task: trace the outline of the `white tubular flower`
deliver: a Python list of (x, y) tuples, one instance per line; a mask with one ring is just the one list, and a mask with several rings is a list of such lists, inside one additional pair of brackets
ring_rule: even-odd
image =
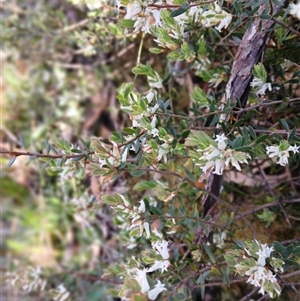
[(221, 135), (216, 135), (215, 141), (218, 142), (218, 148), (219, 150), (223, 150), (225, 149), (227, 145), (226, 140), (227, 142), (227, 138), (224, 133)]
[(154, 91), (149, 91), (146, 96), (146, 97), (148, 101), (148, 103), (152, 103), (151, 102), (153, 99), (155, 95), (153, 92)]
[(165, 270), (166, 272), (170, 263), (168, 260), (163, 260), (165, 261), (155, 261), (153, 266), (147, 270), (149, 271), (147, 272), (153, 272), (153, 271), (161, 269), (161, 273), (163, 273)]
[(161, 145), (160, 144), (157, 158), (157, 161), (161, 161), (159, 160), (164, 159), (164, 163), (165, 162), (167, 161), (167, 157), (166, 155), (168, 154), (169, 150), (169, 145), (166, 143), (165, 143)]
[(157, 26), (161, 26), (162, 24), (160, 16), (160, 11), (158, 10), (156, 10), (152, 12), (155, 22), (154, 25)]
[(144, 222), (143, 226), (146, 233), (146, 237), (148, 240), (151, 236), (150, 230), (150, 226), (148, 222)]
[(152, 231), (153, 233), (153, 234), (161, 239), (163, 238), (162, 232), (161, 234), (156, 228)]
[(232, 15), (228, 13), (225, 12), (224, 16), (225, 14), (225, 16), (221, 21), (218, 26), (215, 27), (220, 33), (224, 27), (226, 29), (228, 27), (232, 20)]
[(290, 145), (288, 149), (288, 151), (292, 151), (294, 154), (299, 153), (299, 150), (300, 146), (295, 146), (297, 145), (292, 146)]
[(70, 295), (70, 294), (66, 289), (63, 284), (60, 284), (55, 291), (56, 295), (52, 298), (54, 301), (64, 301), (68, 299)]
[(145, 18), (144, 26), (142, 26), (141, 30), (146, 33), (150, 33), (151, 32), (150, 30), (151, 26), (150, 21), (151, 23), (151, 19), (152, 18), (149, 17)]
[(202, 16), (201, 22), (203, 26), (208, 27), (214, 26), (218, 24), (219, 24), (216, 28), (220, 33), (223, 28), (227, 28), (230, 23), (231, 23), (232, 19), (232, 15), (223, 10), (222, 10), (220, 6), (216, 4), (214, 4), (214, 8), (208, 10), (203, 13)]
[(267, 153), (271, 159), (272, 158), (280, 155), (279, 146), (267, 146), (266, 149)]
[(214, 174), (221, 175), (223, 174), (223, 172), (225, 165), (225, 161), (220, 159), (216, 159), (218, 160), (215, 160), (215, 168), (213, 172)]
[(257, 95), (261, 95), (265, 94), (266, 90), (272, 91), (272, 88), (271, 83), (266, 83), (261, 79), (256, 77), (255, 76), (250, 84), (251, 87), (254, 88), (255, 94)]
[(160, 293), (165, 290), (166, 290), (165, 285), (163, 284), (158, 280), (157, 279), (157, 284), (156, 284), (154, 289), (150, 290), (148, 293), (148, 298), (151, 300), (155, 300)]
[[(274, 247), (268, 247), (267, 244), (261, 244), (260, 246), (260, 250), (257, 252), (256, 253), (259, 257), (257, 261), (257, 264), (260, 266), (265, 266), (266, 264), (266, 258), (268, 258), (270, 257), (272, 252), (274, 251)], [(259, 244), (258, 241), (257, 243)]]
[(85, 0), (85, 2), (89, 10), (94, 10), (98, 9), (102, 7), (102, 1), (96, 0)]
[(167, 259), (169, 258), (168, 245), (170, 243), (164, 240), (160, 241), (162, 242), (156, 242), (152, 243), (152, 246), (154, 250), (157, 250), (162, 257), (163, 259)]
[(128, 3), (127, 8), (127, 12), (124, 18), (127, 19), (136, 19), (138, 14), (140, 14), (142, 11), (141, 3), (137, 1), (132, 2), (134, 3)]
[(290, 5), (290, 9), (289, 14), (296, 18), (300, 20), (300, 2), (299, 0), (297, 4), (291, 3)]
[(286, 141), (282, 141), (279, 145), (268, 146), (266, 147), (266, 151), (267, 155), (271, 158), (278, 158), (277, 164), (284, 166), (287, 164), (288, 164), (289, 153), (290, 151), (294, 153), (295, 154), (299, 152), (299, 149), (300, 147), (295, 145), (294, 146), (288, 145), (290, 144)]
[(138, 203), (140, 203), (140, 205), (138, 209), (139, 212), (144, 213), (146, 209), (144, 200), (142, 200)]
[(141, 288), (141, 292), (144, 293), (148, 292), (150, 288), (147, 278), (146, 274), (148, 271), (148, 270), (144, 268), (143, 270), (136, 269), (136, 276), (135, 274), (134, 278), (139, 284)]

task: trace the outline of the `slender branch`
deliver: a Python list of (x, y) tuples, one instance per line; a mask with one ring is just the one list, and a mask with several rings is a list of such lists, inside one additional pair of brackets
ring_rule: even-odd
[(139, 134), (131, 139), (130, 139), (125, 142), (121, 144), (118, 144), (118, 148), (122, 147), (123, 146), (127, 145), (133, 142), (139, 138), (147, 132), (147, 130), (143, 129)]
[[(268, 106), (278, 104), (282, 104), (280, 103), (285, 102), (285, 100), (276, 100), (278, 101), (263, 102), (259, 103), (259, 104), (244, 108), (238, 109), (237, 110), (238, 115), (240, 113), (245, 112), (249, 110), (265, 106)], [(293, 98), (288, 100), (288, 103), (297, 102), (295, 101), (300, 101), (300, 98)]]
[(262, 178), (265, 183), (266, 186), (268, 190), (273, 197), (276, 201), (276, 202), (279, 206), (281, 210), (281, 211), (285, 217), (286, 221), (291, 228), (292, 226), (292, 225), (290, 221), (287, 213), (280, 200), (278, 199), (273, 190), (270, 186), (265, 174), (263, 170), (259, 164), (256, 164), (260, 172)]
[(246, 295), (241, 299), (238, 301), (245, 301), (249, 299), (250, 296), (251, 298), (251, 296), (259, 291), (259, 290), (260, 289), (255, 287), (251, 292)]
[[(266, 204), (259, 206), (257, 206), (254, 208), (239, 214), (235, 214), (237, 215), (233, 218), (233, 221), (239, 219), (241, 216), (244, 217), (246, 216), (262, 210), (271, 207), (278, 206), (277, 202), (274, 202)], [(282, 201), (283, 203), (288, 204), (296, 203), (300, 203), (300, 198), (297, 199), (289, 200)], [(228, 226), (229, 222), (227, 222), (220, 226), (220, 228), (225, 228)]]
[(47, 154), (43, 154), (31, 152), (12, 151), (4, 151), (0, 150), (0, 154), (8, 154), (13, 157), (23, 156), (27, 156), (39, 158), (48, 158), (53, 159), (64, 158), (69, 159), (81, 157), (94, 154), (96, 152), (92, 151), (82, 152), (83, 153), (77, 154), (68, 155), (62, 154), (53, 155)]
[[(81, 153), (72, 154), (68, 155), (64, 154), (58, 154), (54, 155), (37, 153), (32, 152), (14, 151), (0, 150), (0, 154), (7, 154), (13, 157), (23, 156), (27, 156), (39, 158), (43, 158), (56, 159), (63, 158), (70, 159), (75, 158), (82, 157), (95, 154), (95, 151), (84, 151)], [(131, 139), (130, 139), (123, 143), (117, 145), (119, 149), (120, 148), (126, 145), (131, 143), (143, 135), (148, 131), (146, 130), (142, 130), (137, 136)]]
[(278, 20), (274, 17), (272, 17), (271, 20), (280, 25), (289, 30), (295, 34), (299, 36), (300, 36), (300, 32), (296, 30), (289, 26), (288, 26), (283, 22)]
[(281, 278), (285, 279), (288, 278), (298, 275), (300, 275), (300, 270), (298, 270), (284, 275), (281, 275)]
[[(154, 4), (151, 4), (147, 5), (147, 7), (150, 7), (161, 8), (159, 9), (164, 8), (180, 8), (183, 6), (179, 5), (160, 5)], [(208, 1), (204, 1), (197, 3), (190, 4), (189, 8), (190, 7), (199, 6), (212, 3), (216, 2), (216, 0), (212, 0)]]
[(88, 23), (92, 21), (91, 19), (84, 19), (79, 22), (65, 27), (61, 29), (56, 31), (57, 34), (66, 33), (74, 30), (84, 26), (88, 24)]

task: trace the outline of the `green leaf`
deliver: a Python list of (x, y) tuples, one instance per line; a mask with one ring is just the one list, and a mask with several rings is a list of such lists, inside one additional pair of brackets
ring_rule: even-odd
[(159, 184), (155, 181), (153, 180), (149, 181), (143, 180), (139, 182), (133, 187), (133, 190), (141, 191), (149, 189), (153, 189), (154, 188)]
[(17, 157), (15, 156), (13, 157), (12, 157), (8, 163), (8, 167), (12, 166), (15, 161)]
[(157, 48), (153, 48), (153, 47), (149, 49), (150, 52), (155, 54), (159, 54), (165, 51), (164, 49)]
[(154, 215), (158, 216), (162, 216), (163, 214), (163, 213), (160, 209), (156, 208), (158, 207), (150, 206), (150, 210)]
[(138, 177), (146, 173), (146, 170), (130, 170), (128, 171), (130, 174), (131, 175), (135, 177)]
[(250, 126), (248, 126), (248, 129), (251, 136), (253, 140), (256, 140), (257, 138), (255, 130)]
[(194, 90), (191, 94), (192, 99), (198, 103), (201, 105), (199, 106), (207, 106), (209, 105), (207, 96), (205, 92), (200, 88), (197, 85)]
[(82, 156), (75, 157), (70, 160), (74, 161), (79, 161), (85, 157), (85, 155), (80, 155)]
[(280, 119), (280, 122), (284, 129), (287, 129), (285, 130), (289, 131), (289, 126), (287, 122), (283, 119)]
[(136, 21), (134, 20), (123, 19), (119, 19), (119, 20), (118, 24), (122, 26), (123, 27), (128, 28), (132, 28), (134, 25)]
[(273, 245), (274, 245), (275, 249), (282, 255), (285, 251), (285, 247), (279, 242), (275, 241)]
[(210, 145), (216, 145), (215, 141), (210, 138), (205, 132), (201, 131), (199, 131), (191, 130), (190, 134), (187, 138), (185, 142), (185, 145), (190, 146), (196, 146), (196, 145), (203, 149), (209, 146)]
[(288, 258), (292, 253), (294, 248), (293, 245), (290, 245), (286, 247), (282, 254), (282, 255), (284, 258)]
[(219, 119), (219, 115), (217, 114), (215, 114), (212, 120), (209, 125), (211, 127), (212, 127), (217, 123)]
[(268, 139), (270, 137), (268, 136), (270, 135), (266, 134), (261, 136), (256, 140), (257, 145), (258, 144)]
[(294, 128), (289, 135), (288, 142), (291, 143), (293, 142), (295, 138), (296, 128)]
[(48, 141), (49, 140), (45, 140), (46, 153), (49, 154), (51, 149), (51, 147)]
[(212, 252), (209, 246), (205, 244), (203, 244), (203, 246), (210, 259), (212, 262), (212, 263), (216, 263), (216, 261)]
[(234, 125), (234, 127), (238, 127), (244, 123), (244, 119), (242, 117), (241, 119), (237, 121)]
[(272, 16), (268, 14), (263, 14), (259, 17), (261, 17), (261, 19), (268, 19), (266, 20), (272, 19)]
[(74, 153), (78, 153), (78, 154), (83, 152), (79, 149), (71, 149), (71, 152)]
[(229, 286), (230, 286), (229, 271), (229, 269), (227, 268), (221, 267), (221, 270), (223, 278), (223, 283), (228, 285)]

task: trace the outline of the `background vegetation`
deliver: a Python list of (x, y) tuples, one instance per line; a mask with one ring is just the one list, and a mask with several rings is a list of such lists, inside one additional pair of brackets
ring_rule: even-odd
[[(158, 277), (168, 284), (168, 292), (160, 294), (161, 300), (201, 300), (201, 291), (214, 300), (266, 300), (269, 296), (257, 294), (258, 289), (246, 283), (247, 278), (230, 272), (223, 257), (226, 251), (245, 247), (244, 242), (254, 239), (275, 247), (276, 257), (285, 260), (284, 272), (279, 280), (283, 293), (275, 300), (298, 300), (300, 296), (300, 206), (300, 157), (291, 153), (288, 165), (281, 166), (267, 156), (265, 148), (286, 139), (291, 145), (300, 145), (300, 59), (299, 20), (288, 14), (289, 3), (285, 2), (278, 14), (272, 15), (272, 10), (279, 1), (220, 1), (221, 6), (235, 17), (230, 27), (219, 32), (192, 19), (188, 21), (186, 43), (173, 41), (175, 47), (159, 47), (153, 38), (163, 41), (167, 37), (155, 31), (153, 35), (132, 31), (132, 20), (124, 19), (126, 4), (119, 10), (114, 3), (104, 2), (100, 9), (89, 10), (83, 1), (39, 0), (1, 1), (1, 66), (2, 81), (1, 156), (2, 232), (1, 250), (2, 300), (63, 300), (64, 296), (73, 300), (115, 300), (124, 288), (124, 266), (133, 267), (132, 256), (144, 258), (144, 264), (153, 254), (141, 252), (152, 248), (147, 237), (132, 231), (130, 216), (114, 209), (123, 202), (112, 195), (116, 193), (127, 196), (136, 209), (144, 199), (147, 208), (142, 220), (149, 222), (152, 230), (159, 229), (170, 243), (170, 267), (166, 275), (155, 274), (151, 286)], [(254, 20), (258, 9), (266, 4), (270, 10), (261, 16), (262, 20), (276, 19), (262, 57), (264, 67), (256, 70), (265, 74), (266, 83), (272, 83), (271, 91), (259, 94), (252, 88), (245, 108), (242, 104), (219, 109), (243, 35)], [(224, 171), (219, 200), (207, 216), (203, 214), (203, 197), (208, 195), (202, 173), (185, 143), (193, 130), (203, 131), (211, 138), (219, 132), (218, 124), (230, 139), (232, 148), (249, 153), (249, 165), (242, 165), (242, 172), (232, 169)], [(130, 129), (135, 112), (129, 115), (119, 104), (126, 108), (123, 83), (134, 82), (134, 91), (139, 95), (147, 95), (153, 70), (162, 78), (163, 89), (154, 98), (160, 109), (157, 113), (160, 140), (154, 140), (149, 144), (156, 152), (139, 154), (140, 145), (134, 144), (127, 161), (128, 165), (95, 167), (103, 154), (103, 144), (110, 148), (113, 142), (131, 148), (131, 135), (144, 136), (143, 130)], [(42, 278), (47, 280), (47, 293), (41, 292), (42, 282), (36, 283), (38, 290), (24, 288), (25, 282), (34, 283), (32, 270), (42, 267)], [(125, 284), (134, 287), (128, 297), (132, 300), (147, 300), (136, 283)], [(158, 164), (159, 148), (164, 143), (168, 143), (165, 160)], [(231, 115), (227, 123), (217, 123), (224, 110)], [(70, 298), (58, 290), (61, 284), (70, 292)], [(206, 232), (202, 241), (199, 226)], [(183, 1), (173, 1), (174, 5), (182, 6)], [(13, 288), (11, 280), (19, 277)], [(138, 69), (139, 64), (151, 69)], [(29, 157), (19, 155), (30, 151)]]

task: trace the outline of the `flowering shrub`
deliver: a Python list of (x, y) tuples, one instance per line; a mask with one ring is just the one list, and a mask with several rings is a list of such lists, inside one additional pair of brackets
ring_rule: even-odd
[[(79, 300), (77, 287), (71, 285), (73, 277), (83, 277), (105, 288), (100, 294), (103, 300), (118, 296), (122, 300), (197, 300), (199, 294), (204, 298), (207, 286), (244, 285), (247, 298), (257, 293), (274, 299), (284, 293), (287, 299), (299, 277), (300, 242), (296, 232), (299, 227), (299, 156), (300, 143), (299, 94), (299, 3), (286, 5), (281, 1), (149, 1), (69, 0), (73, 5), (66, 18), (82, 15), (86, 18), (64, 28), (64, 13), (52, 21), (42, 14), (38, 21), (27, 20), (29, 33), (35, 37), (36, 45), (44, 51), (46, 68), (39, 63), (26, 73), (13, 66), (13, 55), (33, 59), (5, 30), (7, 48), (3, 52), (7, 66), (3, 75), (8, 86), (5, 91), (10, 106), (16, 105), (16, 115), (6, 115), (8, 123), (22, 115), (20, 122), (5, 130), (8, 143), (1, 152), (9, 156), (7, 173), (20, 164), (19, 157), (25, 155), (42, 160), (31, 160), (31, 165), (56, 181), (51, 197), (43, 181), (39, 183), (45, 195), (45, 202), (56, 208), (57, 216), (71, 210), (76, 227), (68, 226), (67, 217), (63, 218), (63, 225), (57, 232), (61, 219), (45, 214), (45, 223), (41, 223), (41, 232), (52, 229), (52, 235), (45, 235), (47, 240), (64, 244), (66, 240), (80, 250), (71, 270), (56, 279), (43, 280), (41, 268), (29, 268), (27, 272), (13, 271), (7, 274), (7, 284), (30, 292), (38, 290), (54, 300)], [(13, 14), (7, 14), (7, 23), (18, 32), (23, 28), (19, 23), (30, 14), (4, 2), (3, 6)], [(100, 79), (107, 83), (114, 76), (118, 86), (112, 95), (110, 105), (102, 103), (105, 95), (94, 89)], [(91, 129), (99, 118), (102, 123), (108, 110), (113, 122), (102, 127), (102, 137)], [(86, 110), (86, 122), (80, 113), (84, 98), (90, 98), (96, 117)], [(138, 48), (134, 59), (126, 56), (120, 67), (113, 63), (130, 49)], [(277, 233), (276, 222), (289, 229), (286, 237)], [(114, 114), (115, 98), (119, 101), (121, 114)], [(50, 15), (55, 12), (55, 4), (46, 1)], [(85, 188), (82, 179), (91, 178), (90, 191)], [(222, 292), (222, 300), (232, 300), (232, 295)], [(52, 58), (43, 45), (54, 47)], [(37, 129), (33, 134), (27, 127), (32, 123)], [(264, 223), (273, 231), (271, 236), (263, 227)], [(91, 300), (98, 300), (99, 296), (91, 294)], [(77, 237), (79, 228), (86, 234)], [(48, 35), (46, 20), (51, 28)], [(103, 84), (101, 90), (112, 86)], [(74, 117), (74, 131), (70, 121)], [(62, 48), (69, 50), (61, 55)]]

